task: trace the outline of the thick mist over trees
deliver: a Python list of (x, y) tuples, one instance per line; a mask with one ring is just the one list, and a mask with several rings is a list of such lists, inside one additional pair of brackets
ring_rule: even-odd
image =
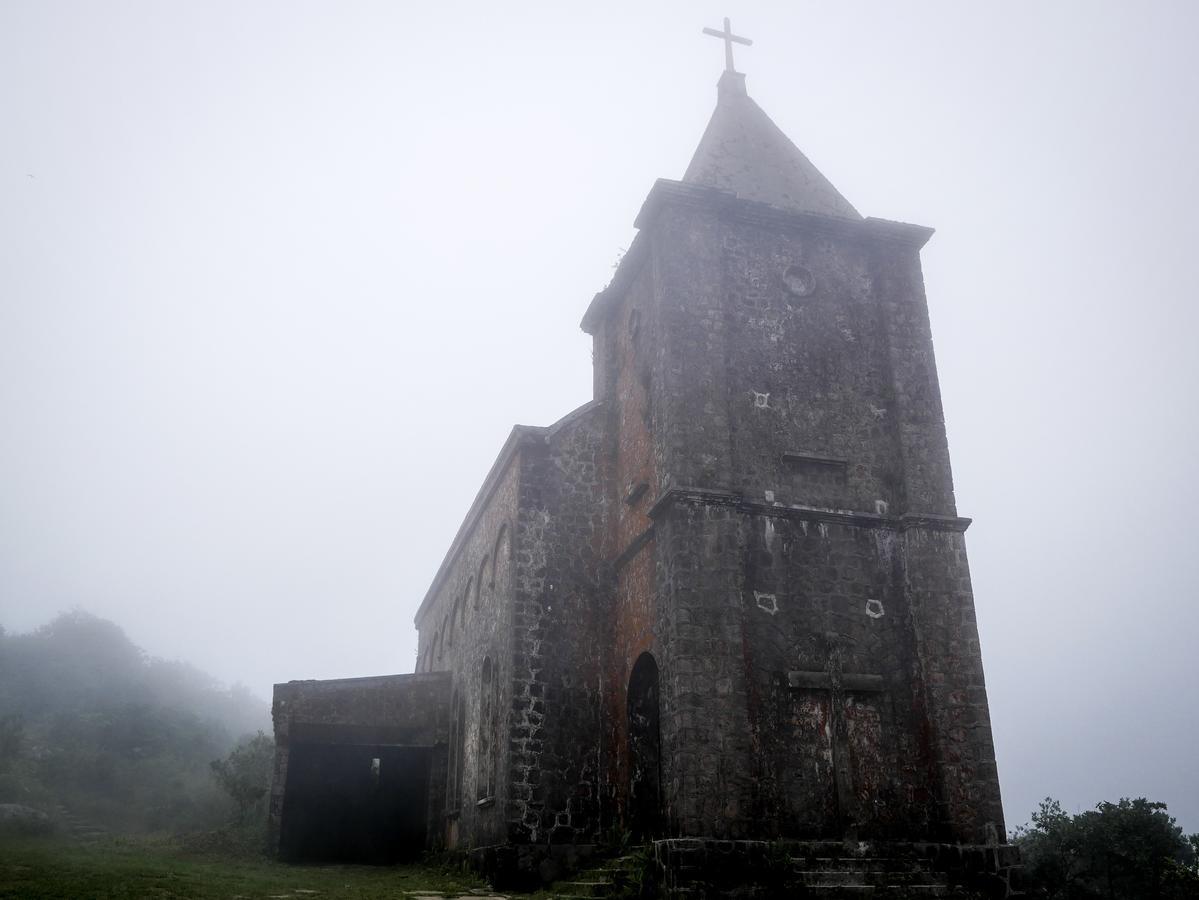
[(110, 831), (168, 831), (213, 827), (246, 816), (246, 786), (229, 782), (229, 767), (212, 766), (240, 746), (235, 763), (249, 752), (261, 753), (266, 737), (252, 738), (257, 731), (270, 729), (267, 705), (241, 686), (228, 689), (187, 663), (151, 658), (114, 623), (79, 611), (63, 614), (30, 634), (9, 634), (0, 629), (0, 803), (26, 804), (49, 812), (64, 811)]

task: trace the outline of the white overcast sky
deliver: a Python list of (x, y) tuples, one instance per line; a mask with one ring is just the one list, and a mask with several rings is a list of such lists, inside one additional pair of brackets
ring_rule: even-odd
[(411, 671), (414, 610), (512, 423), (549, 424), (590, 397), (590, 346), (577, 321), (633, 234), (631, 222), (655, 177), (680, 178), (714, 104), (723, 50), (699, 31), (728, 17), (756, 44), (737, 52), (752, 95), (862, 213), (937, 227), (923, 256), (961, 514), (976, 518), (968, 539), (1008, 823), (1018, 825), (1047, 793), (1075, 811), (1126, 795), (1165, 800), (1187, 829), (1199, 831), (1199, 590), (1193, 527), (1197, 485), (1196, 218), (1199, 208), (1199, 2), (707, 2), (78, 2), (1, 0), (0, 18), (0, 625), (23, 632), (76, 605), (116, 621), (153, 654), (183, 659), (268, 697), (273, 681)]

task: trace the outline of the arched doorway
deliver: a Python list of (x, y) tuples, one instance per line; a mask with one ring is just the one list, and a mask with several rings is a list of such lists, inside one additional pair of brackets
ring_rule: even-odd
[(635, 663), (630, 677), (627, 696), (629, 773), (629, 827), (635, 840), (644, 840), (657, 835), (661, 818), (661, 783), (659, 697), (659, 669), (653, 657), (649, 652), (642, 654)]

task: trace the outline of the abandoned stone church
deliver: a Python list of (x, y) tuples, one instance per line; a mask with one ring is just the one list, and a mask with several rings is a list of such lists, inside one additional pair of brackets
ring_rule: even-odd
[(594, 398), (549, 427), (514, 427), (415, 614), (420, 646), (414, 674), (279, 684), (274, 699), (277, 757), (271, 809), (273, 840), (282, 858), (390, 860), (436, 848), (461, 850), (500, 883), (559, 876), (621, 831), (652, 848), (664, 896), (720, 895), (761, 874), (768, 848), (788, 845), (794, 858), (908, 854), (943, 887), (973, 882), (1003, 897), (1015, 858), (1005, 833), (964, 536), (970, 520), (957, 515), (919, 254), (932, 229), (861, 216), (748, 96), (743, 75), (729, 69), (719, 81), (716, 109), (682, 181), (658, 180), (636, 218), (637, 236), (610, 283), (587, 307), (581, 326), (594, 340)]

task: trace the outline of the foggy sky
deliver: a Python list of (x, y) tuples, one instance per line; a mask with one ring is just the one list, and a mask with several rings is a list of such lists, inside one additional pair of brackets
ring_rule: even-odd
[(699, 31), (726, 16), (756, 44), (736, 51), (751, 94), (862, 214), (936, 226), (923, 258), (960, 513), (976, 520), (967, 535), (1008, 826), (1020, 824), (1047, 793), (1074, 812), (1125, 795), (1164, 800), (1186, 828), (1199, 831), (1196, 706), (1199, 566), (1190, 531), (1196, 501), (1196, 247), (1199, 5), (1188, 2), (683, 2), (579, 4), (211, 2), (75, 3), (5, 0), (0, 18), (0, 625), (23, 632), (76, 605), (116, 621), (153, 654), (186, 660), (268, 697), (273, 681), (412, 671), (415, 609), (512, 423), (548, 424), (590, 398), (590, 344), (577, 322), (633, 235), (632, 221), (655, 177), (680, 178), (714, 105), (723, 48)]

